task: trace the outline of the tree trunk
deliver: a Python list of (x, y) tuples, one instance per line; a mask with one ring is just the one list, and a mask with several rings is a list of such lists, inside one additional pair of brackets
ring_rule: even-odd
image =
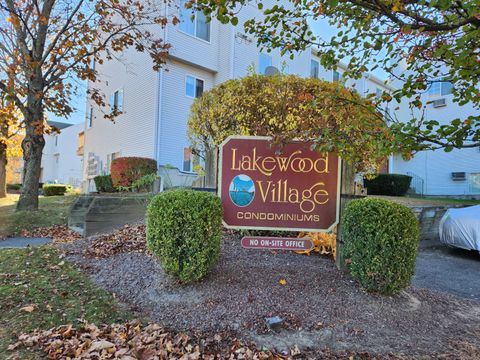
[[(33, 112), (34, 116), (33, 118), (26, 121), (26, 135), (22, 142), (23, 158), (24, 162), (23, 175), (23, 182), (22, 191), (17, 206), (17, 210), (38, 210), (38, 196), (41, 167), (42, 154), (45, 143), (43, 132), (43, 111), (37, 109), (37, 110)], [(37, 121), (32, 120), (37, 118)]]
[(2, 143), (0, 143), (0, 198), (4, 198), (7, 196), (6, 183), (6, 176), (7, 156), (6, 151), (7, 149), (6, 144)]

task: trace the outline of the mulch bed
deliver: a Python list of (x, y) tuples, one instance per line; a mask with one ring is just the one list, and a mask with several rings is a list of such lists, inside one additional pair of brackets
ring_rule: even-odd
[[(242, 341), (257, 343), (261, 347), (274, 348), (286, 354), (297, 346), (305, 354), (316, 354), (314, 358), (322, 357), (331, 349), (331, 354), (348, 351), (365, 356), (400, 357), (463, 358), (480, 358), (480, 303), (422, 289), (410, 288), (398, 296), (390, 297), (368, 294), (359, 288), (349, 275), (338, 271), (330, 258), (315, 255), (307, 256), (284, 252), (248, 250), (241, 248), (239, 235), (233, 232), (225, 232), (219, 262), (206, 279), (194, 285), (182, 285), (164, 273), (157, 260), (146, 252), (143, 224), (124, 227), (118, 232), (60, 245), (69, 259), (90, 274), (97, 284), (111, 292), (134, 310), (169, 329), (206, 334), (230, 333)], [(279, 316), (285, 321), (276, 332), (267, 328), (265, 318)]]

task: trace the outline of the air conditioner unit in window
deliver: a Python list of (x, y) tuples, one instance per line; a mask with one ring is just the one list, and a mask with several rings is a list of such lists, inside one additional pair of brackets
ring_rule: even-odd
[(434, 108), (437, 108), (446, 106), (446, 100), (445, 98), (441, 98), (441, 99), (434, 100), (432, 103)]
[(466, 173), (464, 172), (452, 172), (451, 175), (453, 181), (459, 181), (466, 180)]

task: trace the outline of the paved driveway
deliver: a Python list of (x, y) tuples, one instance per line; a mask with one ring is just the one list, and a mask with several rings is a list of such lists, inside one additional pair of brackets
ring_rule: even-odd
[(428, 288), (434, 290), (451, 293), (465, 298), (474, 299), (480, 301), (480, 254), (477, 252), (451, 248), (444, 245), (438, 241), (430, 240), (424, 240), (421, 243), (417, 259), (416, 272), (412, 284), (416, 287)]

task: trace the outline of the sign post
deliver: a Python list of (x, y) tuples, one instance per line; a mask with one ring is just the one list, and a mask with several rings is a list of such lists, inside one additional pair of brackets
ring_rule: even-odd
[[(221, 144), (220, 149), (218, 190), (224, 209), (224, 224), (227, 228), (240, 229), (275, 230), (319, 232), (331, 231), (339, 222), (340, 176), (341, 159), (335, 154), (323, 154), (313, 150), (311, 142), (293, 142), (280, 147), (273, 145), (269, 137), (231, 136)], [(293, 238), (269, 238), (279, 240), (271, 244), (277, 244), (283, 240), (282, 248), (295, 247), (286, 245)], [(246, 247), (255, 248), (244, 244), (251, 244), (248, 239), (241, 243)], [(303, 239), (303, 247), (310, 245)]]

